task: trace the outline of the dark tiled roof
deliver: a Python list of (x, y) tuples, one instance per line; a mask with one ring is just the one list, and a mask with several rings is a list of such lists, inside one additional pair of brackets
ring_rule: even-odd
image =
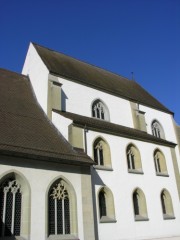
[(105, 70), (83, 62), (73, 58), (60, 53), (38, 45), (37, 44), (33, 44), (41, 58), (51, 73), (56, 75), (61, 76), (70, 80), (90, 87), (95, 88), (108, 93), (145, 105), (168, 113), (173, 114), (171, 111), (164, 106), (156, 99), (152, 96), (145, 90), (136, 82), (123, 77)]
[(29, 80), (26, 76), (13, 72), (4, 69), (0, 69), (0, 153), (6, 154), (10, 153), (15, 155), (28, 157), (31, 158), (41, 159), (49, 161), (62, 163), (79, 165), (84, 164), (92, 164), (93, 162), (88, 156), (73, 149), (71, 145), (69, 144), (48, 119), (37, 102)]
[(148, 134), (145, 132), (131, 128), (119, 125), (102, 120), (83, 116), (72, 113), (55, 110), (52, 110), (55, 112), (63, 116), (72, 120), (75, 126), (76, 125), (94, 131), (106, 133), (114, 135), (121, 136), (127, 138), (134, 139), (146, 142), (150, 142), (155, 144), (167, 146), (171, 147), (175, 147), (177, 145), (176, 144), (153, 136), (153, 135)]

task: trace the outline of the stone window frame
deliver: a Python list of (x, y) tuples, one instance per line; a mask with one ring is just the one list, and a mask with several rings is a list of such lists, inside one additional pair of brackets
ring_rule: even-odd
[(146, 200), (144, 192), (139, 188), (135, 188), (132, 194), (132, 201), (134, 216), (134, 220), (137, 221), (147, 221), (149, 220), (148, 216)]
[[(95, 167), (94, 168), (101, 170), (103, 170), (112, 171), (113, 169), (112, 170), (111, 154), (110, 147), (107, 141), (101, 136), (97, 136), (94, 140), (92, 146), (93, 157), (94, 161), (98, 164), (93, 166)], [(103, 160), (97, 159), (96, 161), (95, 156), (95, 150), (96, 146), (100, 146), (102, 151), (103, 156)], [(102, 163), (104, 164), (101, 164)]]
[(169, 177), (168, 171), (167, 168), (166, 160), (164, 155), (162, 151), (158, 148), (157, 147), (154, 151), (153, 156), (155, 168), (156, 175), (159, 176)]
[(176, 219), (175, 218), (173, 207), (172, 199), (170, 194), (168, 190), (167, 189), (163, 189), (160, 194), (160, 199), (162, 211), (164, 221), (165, 220), (172, 219)]
[(152, 135), (158, 138), (165, 139), (165, 135), (164, 130), (162, 126), (158, 120), (154, 119), (151, 124)]
[[(115, 211), (114, 200), (113, 194), (111, 190), (106, 186), (101, 186), (103, 187), (100, 187), (97, 193), (98, 200), (98, 204), (99, 220), (100, 223), (116, 223)], [(106, 215), (101, 215), (100, 204), (100, 194), (102, 193), (104, 198), (104, 202), (106, 210)]]
[[(71, 181), (67, 180), (64, 176), (59, 176), (52, 180), (47, 189), (46, 196), (46, 202), (47, 210), (46, 208), (47, 215), (46, 213), (47, 218), (46, 223), (47, 221), (46, 229), (47, 235), (47, 239), (50, 240), (54, 240), (59, 239), (57, 240), (69, 239), (78, 240), (78, 231), (77, 204), (77, 199), (75, 191), (73, 185), (69, 182)], [(62, 180), (63, 184), (67, 190), (69, 197), (70, 216), (70, 232), (69, 234), (65, 234), (49, 235), (49, 228), (48, 209), (49, 211), (48, 201), (49, 193), (53, 186), (57, 184), (60, 180), (61, 182)]]
[(100, 99), (96, 99), (92, 102), (91, 107), (91, 116), (98, 119), (108, 121), (110, 121), (110, 117), (109, 110), (106, 104)]
[[(18, 171), (14, 170), (10, 170), (12, 171), (5, 172), (0, 178), (0, 185), (1, 187), (3, 183), (9, 179), (14, 179), (19, 185), (21, 189), (21, 215), (20, 220), (21, 218), (20, 227), (20, 235), (15, 237), (18, 239), (29, 239), (30, 235), (30, 204), (31, 204), (30, 200), (31, 196), (31, 192), (30, 185), (28, 181), (23, 174)], [(9, 239), (9, 237), (4, 236), (3, 239), (0, 235), (0, 239), (6, 240), (4, 239)]]
[(126, 153), (127, 165), (128, 173), (141, 174), (143, 174), (142, 164), (140, 152), (138, 148), (137, 148), (135, 144), (131, 143), (129, 143), (126, 148)]

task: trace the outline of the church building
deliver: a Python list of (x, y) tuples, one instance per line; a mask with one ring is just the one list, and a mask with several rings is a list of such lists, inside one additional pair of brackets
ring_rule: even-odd
[(55, 51), (34, 43), (30, 43), (21, 74), (4, 69), (0, 69), (0, 233), (0, 240), (12, 239), (25, 240), (150, 240), (180, 240), (180, 128), (174, 120), (174, 113), (161, 103), (144, 89), (137, 82)]

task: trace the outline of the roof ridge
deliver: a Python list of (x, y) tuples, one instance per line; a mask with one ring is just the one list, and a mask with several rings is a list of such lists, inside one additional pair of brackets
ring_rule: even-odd
[(36, 43), (32, 43), (34, 42), (31, 43), (35, 46), (39, 46), (40, 47), (48, 50), (55, 53), (60, 54), (66, 57), (70, 58), (79, 62), (82, 63), (86, 64), (93, 67), (94, 68), (96, 68), (100, 70), (100, 71), (104, 71), (112, 74), (125, 79), (128, 81), (132, 81), (132, 80), (124, 76), (114, 72), (105, 68), (95, 65), (85, 61), (86, 60), (82, 60), (71, 56), (71, 55), (63, 53), (59, 51), (52, 49), (48, 47), (43, 46)]

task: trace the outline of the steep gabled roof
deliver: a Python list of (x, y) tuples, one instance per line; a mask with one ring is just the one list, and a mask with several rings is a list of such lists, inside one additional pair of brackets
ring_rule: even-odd
[(75, 82), (97, 89), (135, 102), (172, 114), (174, 114), (156, 99), (151, 95), (136, 82), (98, 67), (91, 65), (68, 56), (33, 43), (34, 46), (42, 60), (48, 69), (50, 73), (59, 76), (63, 77)]
[(135, 129), (123, 126), (99, 119), (95, 118), (92, 118), (72, 113), (68, 112), (65, 112), (57, 110), (52, 110), (55, 112), (67, 118), (72, 120), (74, 125), (94, 131), (106, 133), (110, 134), (127, 138), (134, 139), (146, 142), (148, 142), (156, 144), (165, 146), (174, 147), (176, 146), (176, 144), (154, 136), (142, 131)]
[(64, 138), (61, 134), (48, 119), (41, 108), (36, 99), (29, 80), (26, 76), (13, 72), (4, 69), (0, 69), (0, 153), (2, 154), (19, 156), (27, 158), (39, 159), (52, 162), (76, 165), (82, 165), (84, 164), (89, 165), (94, 163), (86, 154), (77, 152)]

